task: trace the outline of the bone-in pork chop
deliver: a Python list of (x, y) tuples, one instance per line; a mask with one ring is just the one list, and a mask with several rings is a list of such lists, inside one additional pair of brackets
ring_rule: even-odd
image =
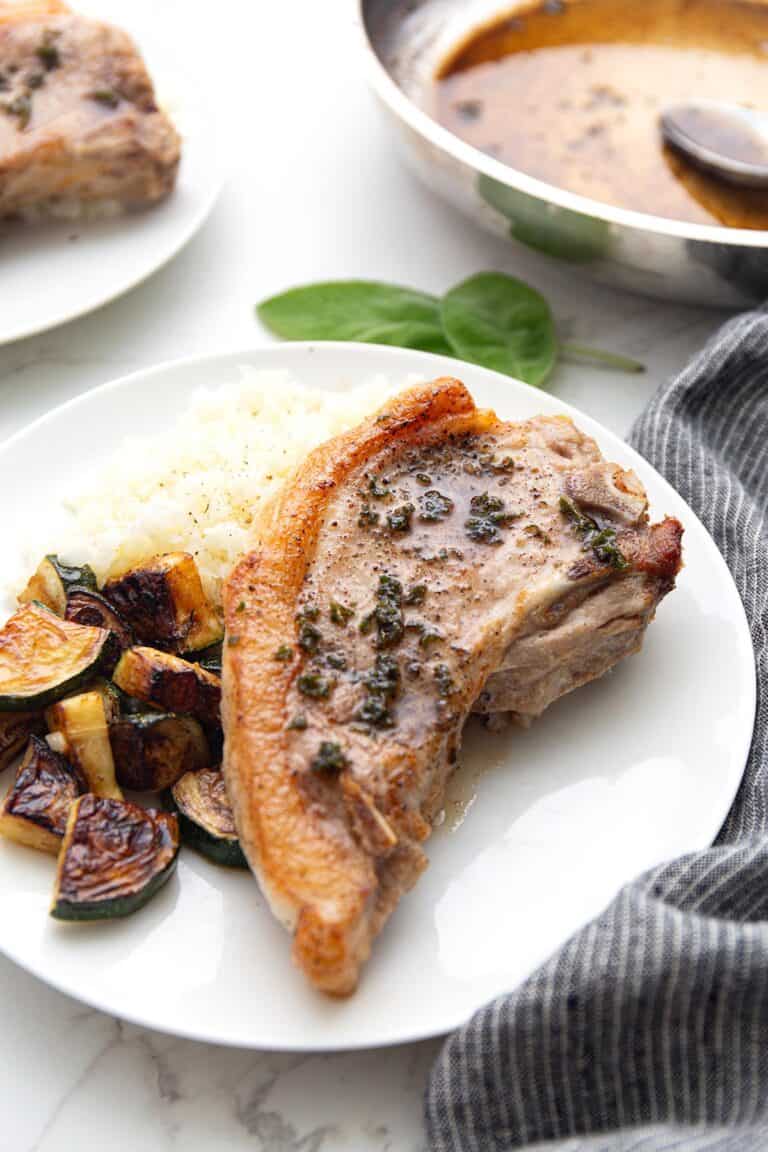
[(259, 547), (237, 565), (225, 589), (226, 642), (223, 675), (226, 779), (243, 848), (275, 915), (294, 933), (294, 957), (314, 986), (337, 995), (353, 991), (375, 935), (427, 863), (422, 846), (442, 805), (447, 777), (455, 764), (464, 722), (475, 701), (480, 711), (512, 710), (524, 720), (539, 713), (556, 697), (601, 673), (637, 647), (660, 599), (672, 588), (680, 565), (681, 525), (671, 518), (649, 526), (644, 492), (635, 475), (603, 461), (598, 446), (564, 417), (539, 417), (523, 423), (503, 423), (491, 412), (478, 410), (463, 384), (447, 378), (405, 392), (360, 427), (316, 449), (288, 484)]
[(153, 204), (167, 195), (174, 185), (180, 154), (180, 139), (168, 117), (157, 106), (151, 80), (133, 41), (119, 29), (72, 13), (58, 0), (29, 0), (9, 5), (0, 1), (0, 218), (58, 207), (103, 204), (132, 208)]

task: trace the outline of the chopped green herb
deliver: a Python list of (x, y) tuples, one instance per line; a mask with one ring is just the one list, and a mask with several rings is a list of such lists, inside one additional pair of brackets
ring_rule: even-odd
[(319, 611), (316, 607), (308, 606), (301, 610), (296, 617), (298, 628), (298, 644), (306, 653), (313, 654), (318, 650), (322, 637), (320, 632), (311, 622), (319, 617)]
[(385, 499), (390, 497), (391, 493), (388, 486), (389, 482), (386, 478), (373, 476), (369, 482), (368, 489), (371, 495), (376, 499)]
[(246, 608), (246, 604), (244, 600), (242, 600), (237, 604), (236, 612), (240, 613), (244, 612)]
[(468, 536), (476, 542), (495, 545), (500, 544), (502, 540), (500, 529), (506, 526), (520, 514), (507, 512), (504, 503), (499, 497), (490, 495), (486, 492), (472, 498), (470, 502), (470, 516), (465, 522), (464, 526)]
[(287, 644), (281, 644), (275, 651), (272, 658), (277, 661), (284, 662), (288, 662), (292, 661), (294, 654), (293, 648)]
[(438, 521), (447, 517), (453, 509), (454, 505), (451, 499), (437, 490), (433, 489), (426, 492), (418, 498), (419, 506), (419, 519), (423, 521), (432, 522)]
[(365, 615), (361, 621), (359, 627), (360, 634), (367, 635), (374, 629), (376, 622), (376, 612), (373, 610)]
[(302, 713), (296, 713), (287, 724), (287, 729), (292, 730), (305, 730), (308, 726), (308, 722), (306, 716)]
[(442, 635), (437, 629), (430, 629), (425, 627), (420, 638), (419, 643), (419, 647), (426, 649), (432, 644), (444, 639)]
[(433, 482), (429, 474), (423, 472), (419, 472), (414, 475), (416, 479), (421, 485), (428, 486)]
[(345, 656), (342, 653), (328, 652), (325, 658), (328, 665), (332, 668), (339, 670), (345, 670), (347, 667), (347, 661)]
[(384, 648), (394, 646), (402, 639), (404, 628), (402, 605), (403, 590), (400, 581), (386, 573), (380, 576), (376, 598), (377, 602), (374, 611), (377, 633), (377, 647)]
[(45, 29), (41, 42), (36, 50), (36, 55), (48, 72), (60, 66), (61, 62), (60, 54), (55, 42), (58, 36), (57, 32), (51, 29)]
[(362, 679), (368, 695), (356, 711), (354, 719), (374, 727), (392, 727), (395, 722), (388, 705), (397, 695), (400, 682), (400, 672), (396, 659), (390, 655), (380, 653), (376, 658), (374, 665)]
[(387, 699), (392, 699), (396, 696), (400, 680), (400, 672), (396, 659), (390, 655), (384, 654), (378, 654), (373, 667), (362, 679), (369, 693), (380, 695)]
[(338, 774), (349, 763), (339, 743), (328, 741), (322, 741), (317, 752), (310, 765), (313, 771), (329, 774)]
[(404, 604), (411, 606), (422, 604), (426, 598), (427, 592), (427, 586), (424, 584), (418, 584), (411, 587), (404, 598)]
[(583, 551), (591, 551), (599, 561), (618, 570), (625, 570), (629, 565), (616, 542), (616, 532), (611, 528), (600, 528), (596, 521), (580, 512), (574, 503), (562, 495), (559, 502), (560, 512), (570, 520), (577, 534), (581, 537)]
[(318, 629), (312, 624), (306, 620), (302, 620), (299, 625), (298, 634), (298, 645), (306, 652), (312, 654), (318, 650), (322, 637)]
[(327, 698), (331, 689), (331, 684), (329, 680), (318, 673), (314, 672), (306, 672), (297, 678), (297, 689), (304, 695), (314, 698)]
[(354, 714), (355, 719), (371, 726), (381, 728), (394, 726), (394, 720), (384, 697), (377, 695), (371, 695), (363, 701)]
[(361, 507), (360, 513), (358, 519), (358, 526), (363, 527), (371, 527), (375, 525), (379, 522), (380, 517), (378, 512), (371, 508), (370, 503), (364, 502)]
[(111, 89), (97, 89), (88, 93), (88, 98), (93, 101), (105, 107), (112, 109), (116, 108), (120, 102), (120, 97), (118, 93)]
[(545, 543), (550, 543), (550, 537), (538, 524), (531, 524), (523, 528), (523, 534), (532, 538), (538, 539)]
[(22, 130), (28, 126), (31, 118), (31, 101), (29, 95), (25, 93), (16, 96), (14, 99), (6, 102), (2, 105), (3, 109), (7, 114), (16, 118), (18, 122), (19, 129)]
[(447, 664), (440, 664), (435, 667), (433, 674), (437, 685), (439, 695), (442, 697), (449, 697), (455, 688), (454, 682)]
[(331, 601), (329, 608), (329, 617), (331, 622), (339, 626), (344, 627), (354, 614), (354, 610), (336, 601)]
[(396, 532), (406, 532), (410, 530), (412, 516), (415, 509), (413, 504), (407, 503), (396, 508), (387, 514), (387, 522), (391, 531)]

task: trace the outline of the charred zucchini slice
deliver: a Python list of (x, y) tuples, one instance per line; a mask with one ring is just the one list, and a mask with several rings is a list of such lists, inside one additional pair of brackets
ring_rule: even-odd
[(25, 747), (31, 735), (36, 734), (42, 734), (45, 730), (42, 714), (34, 712), (0, 714), (0, 771), (5, 769)]
[(176, 863), (179, 844), (178, 823), (174, 814), (144, 809), (135, 804), (88, 793), (78, 799), (71, 807), (60, 855), (50, 915), (60, 920), (81, 921), (110, 919), (129, 915), (147, 903), (172, 874)]
[(204, 768), (210, 763), (208, 743), (200, 724), (193, 717), (154, 712), (127, 715), (112, 722), (108, 728), (117, 779), (122, 787), (135, 791), (159, 791), (169, 787), (188, 771)]
[(130, 628), (108, 601), (95, 590), (82, 587), (73, 587), (68, 594), (64, 615), (65, 619), (83, 625), (95, 626), (108, 630), (111, 634), (109, 649), (106, 653), (103, 666), (106, 674), (110, 673), (123, 651), (134, 645), (135, 639)]
[(231, 807), (227, 795), (223, 776), (220, 771), (206, 768), (201, 770), (188, 772), (175, 783), (171, 791), (172, 800), (178, 813), (180, 831), (182, 840), (218, 864), (231, 867), (244, 868), (248, 867), (238, 839)]
[(15, 613), (0, 632), (0, 712), (16, 712), (44, 707), (79, 688), (100, 671), (110, 636), (104, 629), (80, 625), (60, 618), (41, 605), (33, 603), (24, 606)]
[(112, 711), (111, 698), (98, 688), (57, 702), (45, 714), (50, 731), (62, 733), (66, 744), (68, 758), (82, 773), (86, 780), (90, 791), (99, 796), (121, 799), (122, 793), (117, 783), (109, 735), (108, 724)]
[(182, 658), (194, 663), (198, 664), (207, 671), (221, 678), (222, 668), (222, 657), (223, 643), (219, 642), (197, 652), (185, 652), (181, 654)]
[(155, 557), (140, 567), (133, 569), (104, 585), (103, 594), (133, 630), (139, 642), (174, 651), (198, 651), (222, 639), (224, 628), (205, 596), (197, 567), (193, 557), (186, 553), (170, 553)]
[(64, 616), (69, 590), (76, 586), (95, 590), (97, 586), (95, 574), (89, 565), (70, 565), (63, 562), (54, 554), (45, 557), (23, 591), (18, 598), (20, 603), (40, 602), (60, 616)]
[(70, 808), (75, 800), (86, 791), (86, 784), (78, 770), (50, 748), (45, 740), (32, 736), (14, 782), (6, 797), (0, 812), (0, 834), (13, 841), (57, 856), (66, 827)]
[(129, 695), (171, 712), (192, 715), (207, 725), (216, 726), (220, 724), (221, 683), (218, 677), (208, 672), (199, 665), (184, 660), (179, 657), (147, 647), (136, 647), (124, 653), (113, 673), (114, 682)]

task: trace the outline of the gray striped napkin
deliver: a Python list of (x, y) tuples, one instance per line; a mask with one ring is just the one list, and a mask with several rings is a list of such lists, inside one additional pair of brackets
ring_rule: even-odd
[(677, 380), (661, 389), (632, 432), (632, 443), (684, 496), (710, 531), (730, 567), (748, 613), (758, 668), (758, 711), (751, 752), (740, 791), (714, 848), (663, 865), (622, 890), (601, 917), (583, 929), (522, 986), (478, 1012), (464, 1028), (447, 1041), (432, 1073), (425, 1100), (428, 1131), (432, 1152), (499, 1152), (533, 1145), (557, 1152), (661, 1152), (665, 1150), (768, 1150), (768, 656), (768, 313), (756, 312), (731, 321)]

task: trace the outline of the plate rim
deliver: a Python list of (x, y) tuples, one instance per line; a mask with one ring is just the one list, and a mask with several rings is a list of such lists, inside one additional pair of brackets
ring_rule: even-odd
[[(455, 365), (454, 371), (460, 378), (463, 362), (439, 354), (384, 345), (331, 341), (299, 341), (273, 344), (265, 343), (212, 353), (170, 359), (109, 380), (59, 404), (0, 442), (0, 469), (6, 452), (54, 421), (62, 414), (85, 405), (96, 396), (104, 396), (148, 378), (187, 369), (216, 368), (224, 363), (269, 368), (289, 367), (274, 363), (258, 364), (262, 359), (277, 361), (299, 354), (342, 355), (351, 349), (375, 360), (377, 356), (401, 362), (404, 373), (421, 371), (420, 366), (440, 365), (445, 376), (446, 366)], [(18, 957), (0, 936), (0, 954), (58, 992), (99, 1011), (156, 1032), (198, 1042), (243, 1049), (282, 1052), (330, 1053), (395, 1047), (445, 1035), (466, 1023), (467, 1017), (445, 1018), (439, 1027), (421, 1025), (379, 1038), (336, 1041), (332, 1038), (283, 1041), (279, 1036), (257, 1037), (250, 1042), (229, 1034), (217, 1035), (177, 1023), (172, 1026), (158, 1022), (138, 1012), (118, 1010), (102, 997), (72, 990), (67, 981), (52, 978), (43, 966)], [(553, 403), (560, 412), (587, 426), (587, 431), (619, 442), (631, 459), (652, 470), (664, 489), (684, 504), (691, 522), (695, 522), (715, 561), (727, 579), (740, 608), (738, 642), (749, 656), (747, 662), (750, 696), (746, 710), (752, 721), (743, 735), (738, 759), (743, 764), (724, 812), (718, 812), (718, 822), (710, 834), (693, 838), (683, 854), (699, 851), (709, 846), (724, 822), (742, 782), (753, 735), (757, 700), (757, 679), (751, 635), (742, 600), (730, 570), (709, 531), (688, 504), (659, 471), (619, 435), (595, 419), (550, 393), (545, 393), (523, 382), (477, 365), (465, 365), (473, 373), (520, 389)], [(386, 369), (372, 367), (372, 374)]]

